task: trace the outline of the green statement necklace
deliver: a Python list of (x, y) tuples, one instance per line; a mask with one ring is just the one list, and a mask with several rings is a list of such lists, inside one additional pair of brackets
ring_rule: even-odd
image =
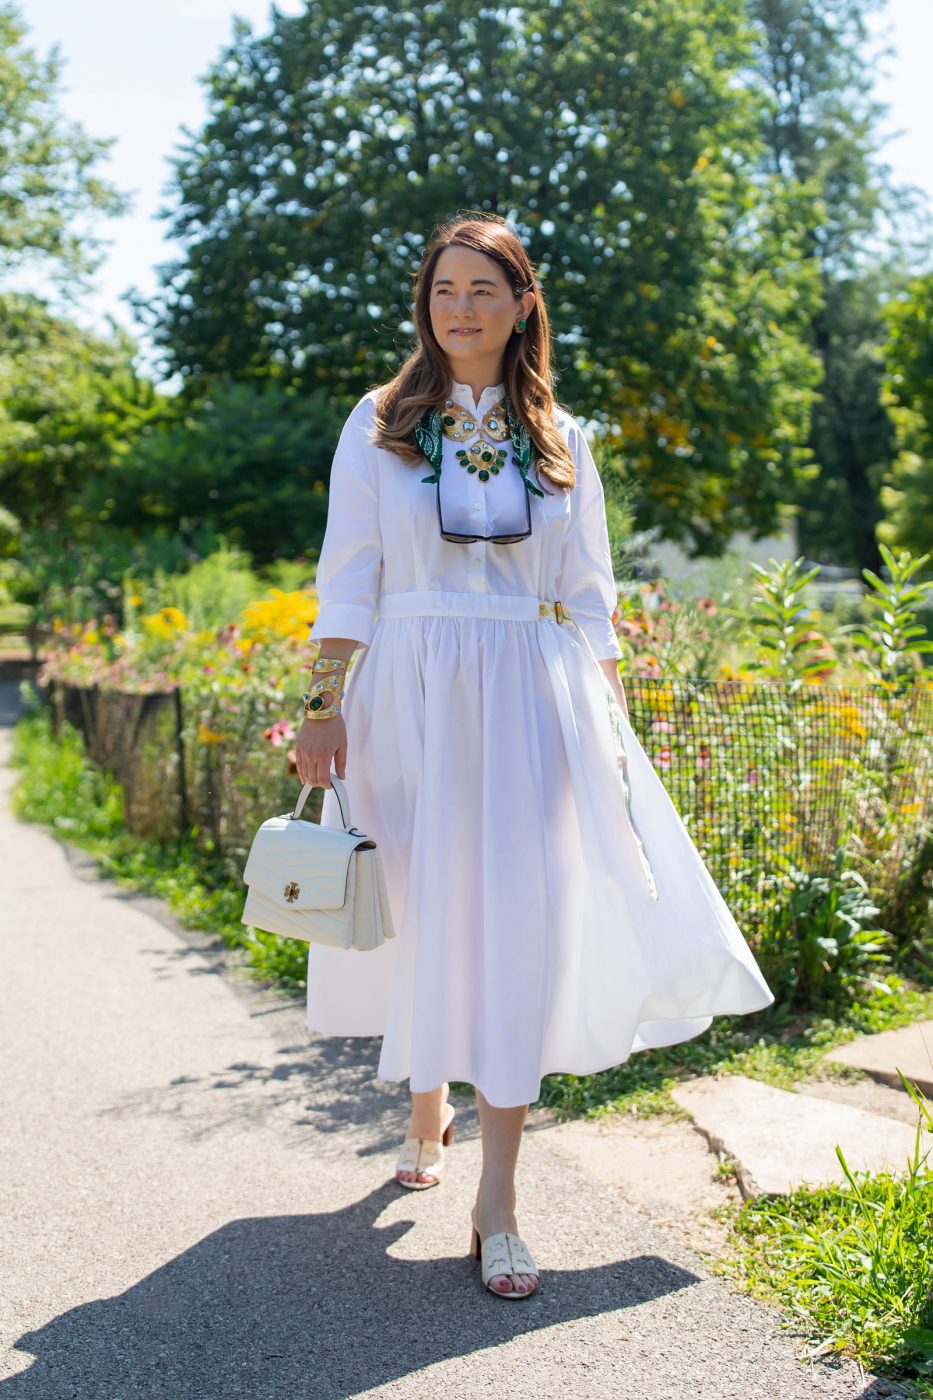
[[(421, 450), (434, 469), (431, 475), (421, 479), (425, 483), (434, 484), (440, 481), (443, 437), (447, 436), (456, 441), (461, 441), (478, 431), (480, 426), (475, 416), (462, 406), (448, 399), (442, 408), (435, 407), (427, 411), (415, 426), (415, 437)], [(542, 498), (545, 493), (528, 479), (528, 472), (534, 460), (534, 445), (524, 425), (515, 418), (510, 400), (507, 394), (484, 417), (482, 427), (485, 434), (496, 441), (511, 439), (514, 461), (528, 490)], [(471, 448), (458, 450), (457, 459), (466, 471), (485, 482), (498, 473), (505, 464), (505, 448), (497, 449), (491, 443), (482, 439)]]

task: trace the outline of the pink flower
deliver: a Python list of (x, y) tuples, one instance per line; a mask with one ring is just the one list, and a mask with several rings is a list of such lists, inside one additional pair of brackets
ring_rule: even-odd
[(264, 730), (264, 737), (275, 747), (281, 747), (284, 743), (289, 742), (295, 738), (295, 731), (290, 722), (284, 719), (280, 719)]

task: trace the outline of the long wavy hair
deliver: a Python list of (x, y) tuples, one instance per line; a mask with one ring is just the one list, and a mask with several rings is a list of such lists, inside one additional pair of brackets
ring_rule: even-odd
[(551, 363), (552, 346), (548, 316), (542, 292), (524, 246), (499, 215), (472, 212), (442, 225), (430, 240), (418, 269), (413, 273), (414, 285), (413, 321), (418, 343), (393, 379), (380, 387), (376, 399), (376, 418), (370, 441), (421, 467), (425, 461), (414, 434), (415, 425), (427, 409), (442, 404), (449, 391), (452, 375), (448, 360), (432, 330), (429, 301), (437, 262), (445, 248), (456, 244), (482, 253), (498, 264), (517, 301), (530, 288), (537, 294), (523, 333), (513, 331), (503, 351), (502, 379), (517, 419), (524, 424), (536, 448), (535, 473), (542, 488), (544, 476), (554, 485), (573, 488), (576, 478), (573, 456), (555, 421), (554, 376)]

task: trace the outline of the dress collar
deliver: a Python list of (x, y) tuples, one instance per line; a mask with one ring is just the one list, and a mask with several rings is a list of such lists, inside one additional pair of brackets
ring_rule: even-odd
[(498, 402), (503, 396), (505, 392), (505, 385), (501, 383), (484, 388), (477, 403), (474, 399), (472, 389), (466, 384), (451, 380), (450, 397), (479, 414), (481, 408), (487, 403), (491, 405)]

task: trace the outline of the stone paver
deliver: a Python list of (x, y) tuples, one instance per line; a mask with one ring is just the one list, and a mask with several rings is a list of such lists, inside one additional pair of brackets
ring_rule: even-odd
[(832, 1050), (825, 1058), (830, 1062), (863, 1069), (874, 1078), (903, 1090), (898, 1069), (925, 1094), (933, 1096), (933, 1021), (927, 1021), (856, 1039)]
[(481, 1159), (472, 1101), (458, 1098), (459, 1128), (443, 1184), (422, 1194), (400, 1191), (390, 1175), (407, 1116), (407, 1093), (374, 1077), (379, 1042), (310, 1036), (301, 1004), (252, 986), (225, 951), (205, 936), (177, 929), (156, 904), (91, 877), (51, 835), (11, 820), (0, 793), (0, 1126), (0, 1390), (5, 1400), (332, 1400), (361, 1395), (414, 1400), (502, 1395), (623, 1400), (796, 1400), (897, 1395), (897, 1388), (867, 1381), (853, 1363), (801, 1365), (797, 1345), (772, 1310), (735, 1293), (666, 1232), (548, 1146), (546, 1133), (527, 1132), (519, 1173), (519, 1224), (544, 1273), (540, 1295), (512, 1304), (486, 1294), (468, 1257), (469, 1215)]
[(772, 1087), (738, 1075), (692, 1081), (674, 1088), (673, 1098), (692, 1115), (697, 1126), (714, 1148), (737, 1160), (740, 1188), (747, 1199), (763, 1194), (783, 1194), (802, 1185), (819, 1186), (846, 1180), (835, 1149), (838, 1143), (851, 1170), (903, 1171), (915, 1145), (915, 1129), (902, 1122), (832, 1101)]

